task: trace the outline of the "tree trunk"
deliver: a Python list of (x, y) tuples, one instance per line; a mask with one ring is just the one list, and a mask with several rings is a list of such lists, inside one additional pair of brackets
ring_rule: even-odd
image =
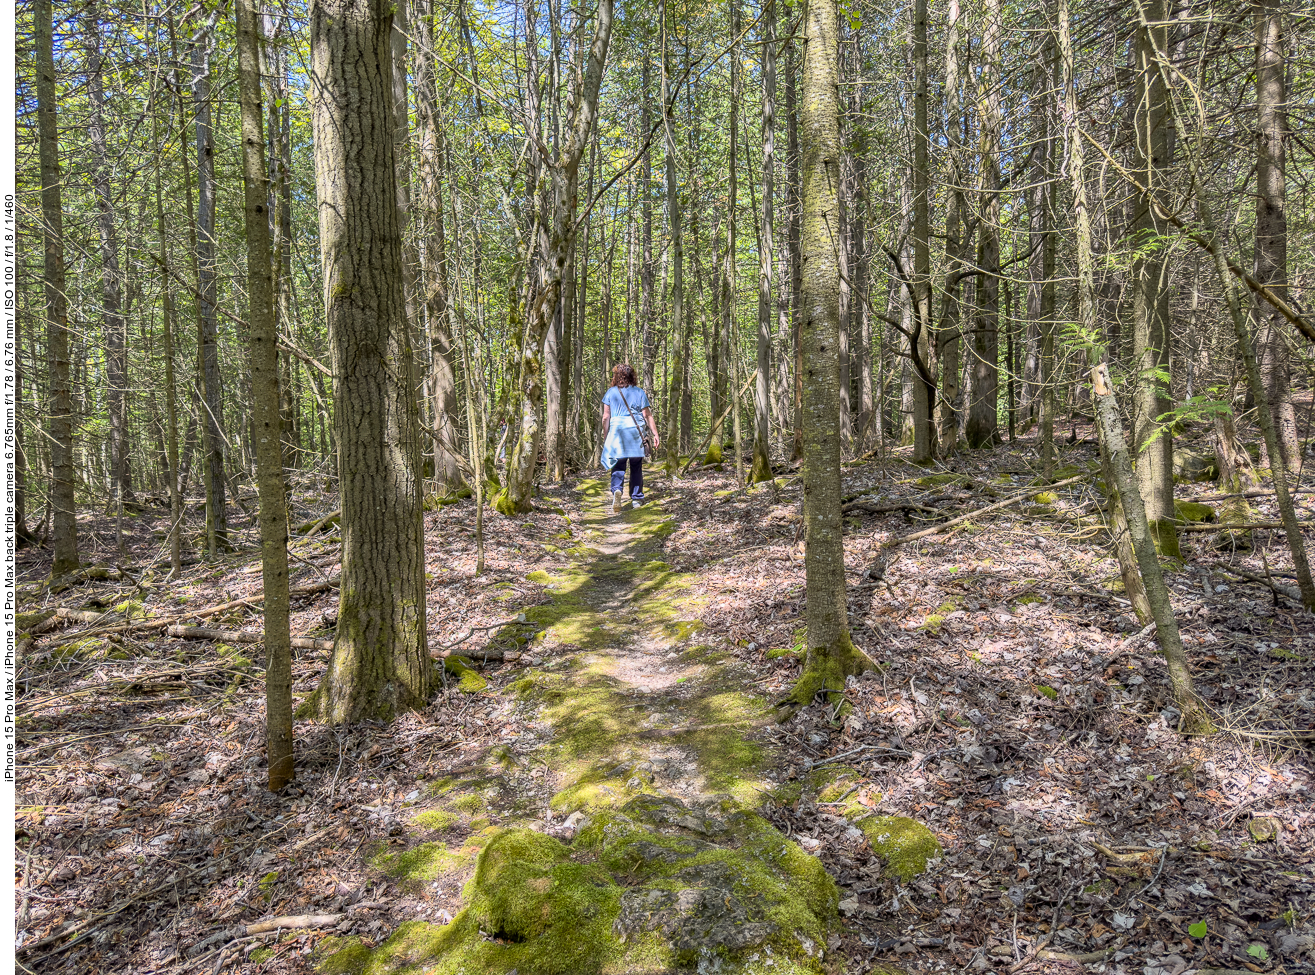
[(49, 503), (53, 512), (53, 544), (52, 579), (64, 576), (79, 569), (75, 490), (73, 418), (62, 212), (62, 181), (59, 158), (56, 82), (53, 55), (51, 0), (35, 0), (34, 6), (41, 197), (44, 249), (44, 284), (47, 343), (50, 451), (52, 480)]
[(206, 478), (206, 518), (208, 555), (214, 559), (221, 549), (229, 549), (224, 469), (225, 458), (218, 350), (216, 250), (215, 224), (217, 199), (212, 121), (210, 70), (210, 50), (213, 22), (201, 27), (191, 44), (192, 90), (196, 144), (198, 201), (195, 230), (195, 255), (198, 279), (196, 294), (198, 365), (203, 411), (201, 426), (203, 434)]
[(387, 0), (315, 0), (311, 9), (312, 80), (315, 90), (313, 126), (325, 302), (334, 371), (335, 424), (340, 461), (343, 538), (339, 618), (332, 661), (308, 706), (309, 713), (334, 724), (391, 718), (401, 710), (426, 704), (434, 673), (427, 649), (419, 433), (402, 272), (402, 247), (396, 198), (390, 63), (391, 5)]
[(1161, 427), (1160, 417), (1171, 409), (1169, 382), (1169, 286), (1167, 250), (1157, 242), (1168, 229), (1157, 211), (1169, 203), (1167, 182), (1172, 161), (1167, 89), (1154, 57), (1155, 48), (1163, 49), (1167, 42), (1168, 0), (1138, 0), (1144, 3), (1149, 26), (1137, 30), (1138, 107), (1135, 113), (1138, 177), (1143, 188), (1136, 196), (1130, 230), (1139, 252), (1131, 267), (1134, 284), (1134, 355), (1137, 365), (1133, 418), (1137, 478), (1158, 552), (1176, 558), (1180, 556), (1174, 520), (1173, 496), (1172, 439), (1169, 429)]
[[(1257, 179), (1254, 271), (1256, 280), (1287, 301), (1286, 144), (1288, 124), (1285, 73), (1285, 39), (1282, 8), (1278, 0), (1257, 0), (1255, 7), (1257, 127)], [(1280, 450), (1289, 469), (1300, 466), (1301, 454), (1289, 378), (1289, 357), (1285, 340), (1286, 329), (1281, 314), (1269, 304), (1255, 300), (1257, 348), (1265, 399), (1273, 416)]]
[(92, 179), (96, 200), (101, 265), (103, 328), (105, 351), (106, 402), (109, 424), (110, 485), (114, 504), (130, 504), (134, 500), (130, 480), (127, 437), (127, 393), (126, 322), (122, 308), (122, 279), (116, 230), (114, 197), (110, 184), (110, 165), (105, 124), (105, 104), (99, 11), (93, 3), (83, 15), (84, 38), (87, 54), (87, 90), (90, 107), (87, 130), (91, 147), (93, 167)]
[(668, 25), (669, 19), (668, 4), (664, 1), (662, 8), (663, 34), (661, 101), (664, 118), (664, 138), (668, 224), (671, 235), (672, 287), (672, 334), (679, 350), (675, 358), (666, 410), (666, 465), (668, 474), (674, 478), (680, 464), (680, 424), (684, 389), (687, 381), (690, 335), (684, 304), (684, 270), (682, 214), (680, 201), (673, 114), (674, 100), (670, 88)]
[(961, 107), (961, 93), (966, 86), (966, 63), (961, 63), (959, 50), (962, 15), (959, 0), (948, 0), (945, 79), (947, 158), (949, 172), (950, 194), (945, 227), (945, 260), (946, 266), (940, 322), (935, 338), (941, 370), (941, 392), (936, 408), (939, 448), (942, 456), (950, 456), (957, 446), (960, 400), (960, 376), (961, 294), (963, 266), (963, 242), (961, 238), (966, 206), (965, 193), (966, 167), (962, 148), (964, 119)]
[[(912, 311), (918, 336), (917, 347), (910, 350), (934, 371), (934, 365), (929, 362), (931, 319), (931, 262), (929, 196), (928, 59), (928, 0), (915, 0), (913, 7), (913, 54), (915, 79), (913, 148)], [(936, 444), (931, 401), (926, 384), (915, 375), (913, 403), (913, 462), (922, 464), (932, 459)]]
[[(159, 254), (163, 328), (165, 401), (167, 441), (167, 472), (170, 503), (170, 525), (168, 534), (172, 576), (178, 576), (182, 570), (182, 530), (183, 508), (180, 470), (178, 416), (174, 353), (175, 311), (172, 294), (172, 284), (168, 271), (170, 264), (167, 227), (163, 202), (162, 181), (163, 158), (157, 157), (155, 176), (156, 215), (159, 237)], [(153, 141), (159, 145), (157, 115), (153, 115), (152, 127)]]
[[(449, 276), (443, 194), (443, 182), (447, 153), (446, 140), (438, 108), (437, 83), (433, 59), (426, 53), (416, 63), (417, 111), (419, 134), (420, 201), (426, 235), (425, 260), (425, 301), (430, 351), (429, 393), (433, 420), (434, 486), (437, 494), (453, 494), (462, 487), (464, 480), (458, 461), (458, 411), (454, 357), (449, 311)], [(434, 30), (432, 0), (422, 0), (421, 17), (429, 49), (433, 50)]]
[(641, 128), (640, 137), (644, 142), (639, 181), (642, 198), (642, 254), (641, 277), (642, 292), (641, 305), (642, 365), (641, 374), (643, 387), (651, 396), (654, 390), (655, 345), (654, 316), (654, 280), (652, 180), (651, 143), (648, 138), (652, 123), (651, 88), (651, 54), (646, 40), (642, 57), (641, 82)]
[(842, 695), (846, 676), (872, 664), (851, 642), (848, 629), (841, 513), (841, 450), (838, 403), (839, 352), (839, 269), (830, 228), (837, 227), (841, 151), (837, 59), (838, 30), (836, 5), (830, 0), (809, 0), (804, 11), (805, 52), (802, 120), (804, 133), (801, 246), (803, 261), (803, 303), (802, 344), (805, 369), (803, 397), (804, 450), (803, 463), (807, 613), (807, 655), (804, 670), (790, 697), (796, 708), (810, 704), (818, 693)]
[(559, 300), (564, 273), (574, 245), (580, 159), (592, 131), (613, 20), (613, 0), (600, 0), (597, 29), (581, 76), (576, 74), (567, 103), (566, 133), (555, 159), (544, 163), (548, 171), (544, 193), (552, 196), (544, 203), (550, 222), (539, 227), (538, 256), (543, 268), (543, 285), (530, 310), (520, 351), (520, 434), (508, 465), (507, 485), (494, 501), (496, 509), (506, 515), (530, 511), (536, 448), (540, 431), (539, 411), (542, 394), (542, 367), (541, 354), (544, 338)]
[(755, 391), (755, 433), (749, 482), (754, 483), (772, 478), (770, 455), (771, 420), (771, 371), (773, 308), (772, 284), (774, 231), (773, 224), (773, 201), (775, 189), (775, 136), (774, 125), (776, 86), (776, 9), (774, 0), (765, 0), (763, 15), (762, 69), (763, 91), (761, 107), (762, 115), (762, 189), (759, 236), (758, 326), (757, 335), (757, 377)]
[(785, 76), (788, 150), (787, 157), (787, 176), (788, 246), (790, 265), (790, 303), (791, 327), (794, 361), (792, 396), (793, 416), (793, 437), (790, 454), (791, 460), (800, 460), (803, 455), (803, 430), (802, 399), (803, 369), (801, 336), (802, 316), (801, 194), (801, 160), (799, 140), (799, 117), (797, 93), (798, 83), (796, 76), (800, 58), (799, 47), (791, 40), (786, 49)]
[(287, 541), (288, 531), (283, 469), (283, 446), (274, 287), (261, 104), (259, 14), (255, 0), (236, 0), (236, 10), (244, 174), (249, 310), (248, 318), (259, 507), (264, 603), (264, 639), (266, 670), (266, 736), (269, 791), (278, 791), (294, 777), (291, 651)]
[(999, 264), (1001, 109), (1000, 76), (1001, 0), (986, 0), (980, 79), (981, 158), (979, 191), (981, 219), (978, 233), (977, 266), (982, 270), (975, 283), (974, 320), (971, 357), (971, 399), (964, 433), (967, 444), (975, 449), (999, 444), (998, 415)]
[(1137, 481), (1134, 475), (1107, 366), (1102, 363), (1092, 370), (1098, 431), (1117, 485), (1119, 501), (1125, 515), (1152, 615), (1156, 624), (1156, 637), (1166, 662), (1175, 703), (1181, 713), (1179, 729), (1187, 734), (1209, 734), (1215, 731), (1203, 703), (1195, 692), (1187, 660), (1166, 587)]

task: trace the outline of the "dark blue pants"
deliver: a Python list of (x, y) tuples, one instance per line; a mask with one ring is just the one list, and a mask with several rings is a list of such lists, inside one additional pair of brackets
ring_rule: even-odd
[(633, 501), (643, 501), (643, 458), (639, 457), (619, 458), (611, 469), (611, 492), (622, 490), (627, 464), (629, 465), (630, 479), (630, 496)]

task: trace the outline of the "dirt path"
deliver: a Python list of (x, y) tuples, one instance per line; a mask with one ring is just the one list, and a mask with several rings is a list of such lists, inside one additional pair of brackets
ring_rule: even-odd
[[(555, 973), (622, 972), (819, 972), (828, 967), (828, 945), (836, 945), (838, 889), (819, 861), (756, 812), (775, 783), (765, 777), (775, 758), (760, 731), (772, 721), (771, 705), (729, 654), (699, 641), (705, 605), (692, 593), (692, 576), (676, 573), (662, 558), (664, 540), (675, 527), (661, 500), (613, 514), (602, 482), (585, 482), (573, 565), (557, 573), (532, 573), (528, 580), (546, 586), (550, 600), (525, 610), (521, 626), (539, 663), (505, 689), (536, 734), (490, 750), (431, 787), (433, 807), (415, 818), (414, 825), (466, 834), (457, 850), (440, 842), (381, 859), (383, 869), (414, 881), (459, 875), (473, 859), (473, 879), (464, 887), (463, 909), (449, 925), (408, 922), (377, 950), (345, 941), (322, 963), (322, 971), (396, 972), (420, 963), (424, 972)], [(480, 813), (496, 810), (496, 826)]]

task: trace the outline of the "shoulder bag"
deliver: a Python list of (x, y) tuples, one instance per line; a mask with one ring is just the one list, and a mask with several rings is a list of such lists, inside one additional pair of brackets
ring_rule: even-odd
[(629, 414), (632, 421), (639, 430), (641, 434), (645, 460), (651, 459), (653, 453), (653, 449), (649, 432), (646, 426), (637, 419), (631, 408), (630, 408), (622, 387), (616, 386), (617, 389)]

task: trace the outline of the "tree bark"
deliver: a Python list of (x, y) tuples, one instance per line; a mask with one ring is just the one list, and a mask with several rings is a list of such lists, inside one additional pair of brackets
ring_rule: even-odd
[(960, 62), (960, 44), (962, 16), (959, 0), (948, 0), (945, 81), (947, 158), (949, 171), (950, 195), (945, 224), (945, 274), (940, 322), (935, 339), (941, 371), (941, 393), (936, 407), (939, 447), (942, 456), (950, 456), (957, 447), (960, 401), (960, 374), (961, 299), (963, 252), (962, 229), (966, 207), (965, 192), (966, 169), (962, 145), (963, 115), (961, 107), (961, 93), (966, 85), (966, 65)]
[(654, 280), (652, 178), (651, 142), (648, 138), (652, 123), (651, 56), (646, 39), (642, 57), (641, 80), (641, 128), (640, 137), (644, 142), (639, 181), (642, 198), (642, 225), (641, 304), (642, 366), (640, 374), (645, 391), (651, 395), (654, 389), (655, 345), (654, 312)]
[(56, 82), (53, 56), (52, 5), (50, 0), (35, 0), (34, 6), (41, 197), (44, 246), (44, 284), (47, 343), (50, 454), (52, 480), (50, 498), (52, 513), (52, 580), (78, 570), (79, 564), (75, 490), (73, 414), (64, 254), (61, 175), (59, 157)]
[(105, 355), (106, 402), (109, 424), (110, 483), (113, 502), (129, 504), (134, 501), (129, 469), (127, 434), (127, 393), (126, 322), (122, 306), (123, 286), (115, 221), (114, 195), (110, 185), (110, 166), (106, 130), (106, 109), (103, 82), (103, 54), (101, 49), (100, 12), (93, 3), (83, 15), (84, 40), (87, 54), (87, 90), (90, 109), (87, 130), (91, 148), (93, 166), (92, 179), (96, 201), (101, 267), (101, 285)]
[(222, 430), (223, 414), (218, 353), (217, 291), (215, 226), (217, 199), (211, 105), (210, 52), (213, 22), (208, 22), (200, 28), (191, 43), (192, 90), (196, 145), (198, 199), (195, 228), (195, 255), (198, 279), (196, 300), (199, 386), (202, 398), (202, 427), (205, 459), (207, 548), (211, 558), (216, 557), (221, 549), (229, 549), (226, 500), (224, 436)]
[(1152, 616), (1156, 625), (1156, 637), (1166, 662), (1175, 703), (1181, 714), (1179, 729), (1187, 734), (1209, 734), (1215, 731), (1203, 703), (1195, 692), (1185, 652), (1175, 619), (1137, 482), (1134, 475), (1107, 366), (1102, 363), (1092, 370), (1098, 430), (1117, 485), (1119, 502), (1124, 512)]
[(776, 25), (776, 8), (774, 0), (765, 0), (763, 15), (762, 66), (762, 150), (760, 227), (758, 238), (759, 257), (757, 355), (757, 377), (755, 395), (755, 431), (749, 483), (754, 483), (772, 478), (770, 455), (771, 420), (771, 382), (772, 332), (774, 305), (772, 293), (775, 173)]
[[(449, 494), (459, 490), (464, 482), (458, 459), (458, 410), (449, 307), (449, 275), (443, 189), (447, 150), (446, 139), (439, 112), (437, 82), (433, 59), (427, 54), (416, 60), (417, 113), (419, 132), (420, 205), (426, 236), (424, 253), (426, 318), (429, 332), (430, 362), (428, 385), (433, 425), (433, 476), (436, 493)], [(435, 37), (432, 0), (422, 0), (421, 19), (429, 50), (433, 49)]]
[[(931, 267), (929, 184), (928, 75), (928, 0), (915, 0), (913, 7), (913, 55), (915, 80), (913, 145), (912, 310), (918, 335), (917, 347), (910, 349), (934, 370), (934, 365), (927, 362), (931, 348)], [(926, 384), (916, 374), (913, 378), (913, 461), (918, 464), (930, 461), (934, 455), (936, 440), (931, 398)]]
[(1147, 24), (1137, 30), (1138, 107), (1134, 114), (1137, 145), (1137, 170), (1142, 188), (1135, 199), (1131, 230), (1137, 253), (1131, 272), (1134, 284), (1134, 355), (1137, 365), (1133, 418), (1134, 445), (1138, 486), (1147, 503), (1147, 515), (1158, 552), (1176, 558), (1181, 557), (1174, 524), (1172, 438), (1159, 419), (1171, 409), (1169, 378), (1169, 288), (1167, 250), (1160, 239), (1168, 229), (1159, 213), (1169, 202), (1167, 182), (1172, 163), (1168, 88), (1155, 60), (1155, 50), (1167, 47), (1168, 0), (1137, 0), (1144, 5)]
[[(1256, 166), (1257, 178), (1254, 277), (1286, 302), (1287, 295), (1286, 144), (1288, 124), (1285, 73), (1285, 39), (1282, 8), (1278, 0), (1257, 0), (1255, 7), (1257, 120), (1256, 137)], [(1299, 467), (1301, 454), (1289, 377), (1289, 360), (1283, 318), (1275, 308), (1258, 299), (1254, 303), (1259, 364), (1265, 399), (1273, 416), (1279, 446), (1288, 469)]]
[(674, 116), (674, 98), (670, 88), (668, 24), (669, 18), (668, 4), (664, 1), (662, 6), (663, 26), (663, 51), (661, 89), (661, 101), (664, 118), (664, 131), (666, 190), (669, 231), (671, 235), (672, 287), (672, 334), (679, 350), (674, 362), (666, 411), (666, 465), (668, 473), (674, 477), (680, 462), (680, 424), (684, 389), (687, 381), (690, 335), (684, 304), (684, 264), (682, 216), (677, 165)]
[(801, 252), (803, 259), (803, 301), (802, 346), (805, 369), (803, 396), (804, 455), (803, 462), (807, 612), (807, 655), (803, 672), (790, 697), (796, 707), (809, 705), (816, 695), (843, 694), (845, 677), (872, 664), (851, 642), (848, 629), (841, 513), (841, 450), (839, 416), (839, 270), (831, 228), (837, 227), (841, 147), (840, 141), (837, 48), (839, 37), (836, 6), (833, 0), (809, 0), (803, 14), (806, 45), (804, 58)]
[(419, 430), (413, 386), (412, 354), (402, 286), (402, 247), (396, 198), (390, 63), (391, 3), (386, 0), (315, 0), (311, 9), (312, 80), (315, 90), (313, 125), (325, 302), (333, 359), (336, 436), (340, 458), (343, 541), (339, 617), (332, 661), (308, 706), (309, 713), (335, 725), (370, 718), (389, 720), (404, 708), (424, 706), (432, 686), (433, 666), (427, 651)]
[(266, 739), (269, 791), (278, 791), (294, 777), (291, 645), (287, 541), (288, 529), (283, 470), (283, 448), (278, 347), (266, 168), (261, 97), (259, 15), (255, 0), (236, 0), (247, 254), (248, 319), (262, 562), (264, 637), (266, 676)]
[(998, 415), (999, 264), (1001, 109), (1000, 76), (1001, 0), (985, 0), (979, 106), (981, 137), (979, 198), (981, 218), (978, 232), (977, 265), (981, 272), (975, 283), (974, 320), (971, 354), (971, 399), (964, 433), (967, 444), (975, 449), (999, 444)]

